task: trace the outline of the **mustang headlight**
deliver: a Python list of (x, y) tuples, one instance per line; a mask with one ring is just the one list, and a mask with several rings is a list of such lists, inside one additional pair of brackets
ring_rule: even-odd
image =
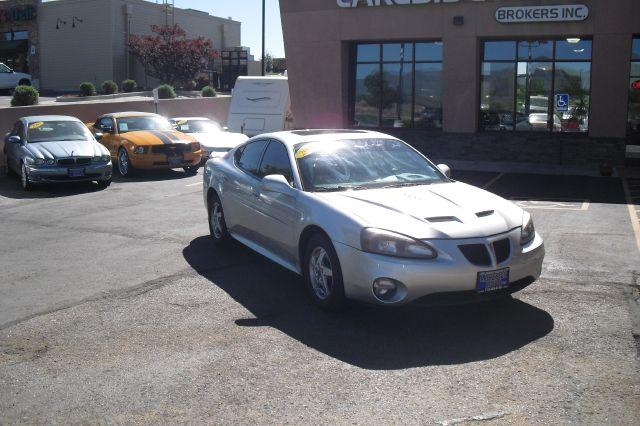
[(535, 237), (535, 229), (533, 221), (530, 215), (526, 214), (523, 222), (523, 226), (521, 230), (521, 245), (525, 245), (531, 242)]
[(406, 258), (433, 259), (437, 257), (437, 252), (429, 245), (420, 241), (404, 235), (389, 231), (372, 228), (365, 228), (361, 234), (361, 245), (362, 251), (390, 256)]
[(136, 154), (144, 154), (146, 151), (146, 147), (139, 146), (135, 146), (133, 149), (133, 153)]

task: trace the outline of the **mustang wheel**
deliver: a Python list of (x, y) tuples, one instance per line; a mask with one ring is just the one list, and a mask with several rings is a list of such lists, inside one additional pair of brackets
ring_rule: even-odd
[(30, 191), (33, 187), (33, 186), (29, 180), (28, 175), (27, 169), (24, 163), (23, 162), (21, 169), (21, 177), (20, 175), (22, 189), (26, 191)]
[(306, 247), (303, 266), (303, 276), (309, 293), (313, 301), (321, 308), (331, 310), (337, 310), (343, 307), (345, 303), (345, 299), (342, 274), (338, 258), (334, 248), (330, 240), (325, 235), (319, 234), (315, 234), (309, 241)]
[(229, 234), (226, 225), (223, 208), (220, 200), (218, 196), (214, 194), (209, 203), (209, 223), (210, 233), (216, 245), (223, 245), (229, 241)]
[(199, 166), (195, 166), (191, 167), (184, 167), (183, 169), (185, 173), (189, 176), (195, 176), (198, 172)]
[(117, 164), (119, 173), (124, 177), (132, 175), (134, 170), (133, 166), (132, 166), (127, 152), (125, 148), (121, 147), (118, 152), (118, 159)]

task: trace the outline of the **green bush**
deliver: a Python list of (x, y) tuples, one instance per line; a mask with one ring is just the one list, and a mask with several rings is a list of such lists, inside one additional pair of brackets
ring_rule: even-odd
[(217, 95), (217, 93), (215, 89), (211, 86), (206, 86), (202, 89), (201, 94), (201, 96), (204, 97), (216, 97)]
[(176, 98), (176, 93), (174, 89), (171, 85), (166, 84), (162, 84), (164, 85), (160, 85), (157, 89), (158, 91), (158, 95), (160, 99), (172, 99)]
[(118, 86), (114, 81), (110, 80), (103, 82), (102, 87), (102, 93), (107, 95), (116, 94), (118, 91)]
[(39, 98), (39, 92), (34, 87), (21, 85), (15, 88), (11, 102), (11, 106), (27, 106), (34, 105), (38, 104)]
[(93, 83), (89, 82), (82, 82), (79, 87), (81, 96), (92, 96), (96, 95), (96, 89)]
[(135, 80), (127, 79), (129, 80), (124, 80), (122, 83), (122, 90), (126, 93), (130, 93), (135, 91), (137, 87), (137, 83)]

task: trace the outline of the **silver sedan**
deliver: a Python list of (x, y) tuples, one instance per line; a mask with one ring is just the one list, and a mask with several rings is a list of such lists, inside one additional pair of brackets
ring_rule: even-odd
[(108, 150), (99, 143), (83, 123), (76, 118), (67, 116), (34, 116), (18, 119), (11, 132), (7, 133), (4, 148), (5, 162), (9, 172), (19, 174), (23, 189), (28, 190), (39, 184), (78, 181), (96, 181), (101, 187), (106, 188), (112, 183), (112, 163)]
[(204, 200), (208, 210), (211, 235), (216, 244), (224, 244), (232, 238), (302, 276), (312, 299), (323, 308), (339, 308), (348, 299), (384, 305), (427, 304), (472, 301), (505, 296), (524, 288), (540, 277), (544, 253), (543, 240), (535, 230), (530, 215), (514, 204), (489, 192), (449, 179), (450, 169), (444, 165), (437, 166), (405, 143), (385, 134), (363, 131), (308, 130), (275, 133), (255, 137), (221, 157), (207, 161), (204, 176)]

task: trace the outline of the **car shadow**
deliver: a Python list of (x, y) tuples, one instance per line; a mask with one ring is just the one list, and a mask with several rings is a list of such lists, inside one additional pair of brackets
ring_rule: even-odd
[(113, 182), (124, 183), (151, 182), (156, 181), (163, 181), (187, 179), (195, 176), (192, 175), (187, 175), (183, 170), (177, 170), (170, 169), (166, 170), (136, 170), (134, 174), (130, 176), (124, 177), (114, 172), (113, 178)]
[(323, 312), (308, 300), (300, 276), (280, 267), (246, 248), (234, 243), (222, 250), (215, 247), (208, 236), (194, 239), (183, 251), (184, 258), (198, 273), (223, 290), (251, 313), (251, 317), (237, 318), (235, 324), (244, 327), (273, 327), (306, 345), (326, 355), (358, 367), (376, 370), (392, 370), (434, 365), (451, 365), (491, 359), (507, 354), (541, 338), (554, 330), (554, 321), (550, 314), (525, 302), (514, 299), (482, 304), (447, 307), (420, 307), (386, 308), (353, 303), (342, 313)]
[(0, 196), (16, 200), (25, 199), (34, 199), (57, 198), (67, 197), (76, 195), (103, 191), (108, 189), (100, 188), (96, 183), (90, 182), (72, 182), (61, 184), (49, 184), (36, 187), (29, 191), (24, 191), (21, 187), (19, 178), (15, 176), (11, 176), (0, 179)]

